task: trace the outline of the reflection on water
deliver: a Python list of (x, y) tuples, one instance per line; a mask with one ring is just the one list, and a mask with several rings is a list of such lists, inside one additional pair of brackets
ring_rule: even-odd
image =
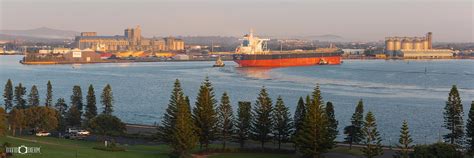
[(271, 79), (271, 77), (269, 73), (271, 72), (272, 68), (262, 67), (236, 67), (235, 70), (237, 73), (248, 78), (261, 79)]

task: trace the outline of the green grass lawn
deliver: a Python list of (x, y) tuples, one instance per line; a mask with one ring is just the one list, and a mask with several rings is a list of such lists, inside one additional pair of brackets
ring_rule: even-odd
[(49, 137), (43, 137), (27, 136), (22, 138), (35, 141), (36, 140), (38, 142), (34, 142), (5, 137), (0, 137), (0, 143), (8, 142), (13, 144), (14, 146), (18, 146), (22, 145), (34, 147), (41, 147), (41, 154), (35, 154), (23, 155), (17, 154), (13, 157), (38, 158), (63, 158), (67, 157), (88, 158), (167, 158), (168, 148), (166, 145), (147, 146), (142, 145), (130, 146), (124, 146), (128, 150), (124, 152), (110, 152), (93, 149), (91, 148), (102, 144), (94, 142), (83, 141), (62, 139)]
[[(102, 143), (96, 142), (64, 139), (50, 137), (23, 136), (18, 138), (6, 137), (0, 137), (0, 143), (8, 142), (16, 146), (24, 145), (30, 147), (41, 147), (41, 154), (35, 154), (23, 155), (17, 154), (13, 157), (24, 158), (67, 158), (65, 157), (78, 158), (167, 158), (170, 150), (167, 145), (127, 145), (123, 146), (127, 150), (123, 152), (112, 152), (93, 149), (93, 147), (103, 145)], [(209, 156), (211, 158), (289, 158), (296, 157), (292, 154), (282, 154), (260, 153), (216, 153)], [(355, 149), (349, 150), (348, 147), (337, 147), (329, 151), (331, 152), (342, 153), (358, 156), (362, 155), (359, 149)], [(221, 148), (220, 144), (211, 144), (210, 148)], [(192, 151), (195, 152), (199, 151), (199, 146)]]

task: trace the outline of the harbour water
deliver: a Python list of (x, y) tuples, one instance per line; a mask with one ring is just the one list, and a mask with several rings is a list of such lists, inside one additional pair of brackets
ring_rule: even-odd
[[(398, 141), (399, 130), (403, 120), (408, 120), (415, 143), (423, 144), (437, 141), (447, 131), (442, 127), (443, 119), (443, 108), (452, 84), (458, 85), (463, 102), (466, 115), (471, 102), (474, 98), (474, 60), (422, 60), (400, 61), (370, 60), (346, 60), (342, 65), (275, 68), (238, 68), (235, 63), (229, 61), (225, 62), (226, 67), (212, 68), (213, 62), (166, 62), (144, 63), (121, 63), (70, 65), (22, 65), (18, 63), (22, 56), (0, 56), (0, 81), (2, 88), (8, 78), (12, 79), (14, 84), (23, 83), (28, 89), (34, 84), (38, 86), (41, 96), (41, 102), (44, 102), (47, 81), (51, 80), (53, 85), (54, 99), (62, 97), (69, 101), (73, 85), (80, 85), (85, 96), (88, 84), (93, 84), (95, 88), (97, 97), (99, 97), (102, 89), (107, 83), (112, 86), (115, 99), (114, 113), (127, 123), (150, 124), (159, 123), (162, 115), (166, 108), (174, 80), (179, 78), (186, 94), (194, 101), (200, 84), (207, 75), (214, 85), (217, 99), (225, 91), (229, 93), (235, 111), (238, 101), (250, 101), (254, 103), (259, 90), (265, 85), (274, 101), (280, 94), (293, 113), (298, 97), (308, 95), (317, 83), (320, 84), (324, 100), (333, 102), (339, 124), (339, 141), (343, 139), (342, 128), (350, 123), (350, 118), (359, 99), (363, 99), (366, 112), (370, 110), (375, 113), (379, 129), (384, 139), (384, 144), (393, 144)], [(3, 104), (3, 98), (0, 103)]]

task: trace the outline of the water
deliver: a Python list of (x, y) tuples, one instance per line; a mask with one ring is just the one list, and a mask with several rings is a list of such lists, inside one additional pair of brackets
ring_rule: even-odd
[(213, 62), (122, 63), (79, 65), (22, 65), (17, 62), (22, 56), (0, 56), (0, 80), (3, 90), (3, 85), (9, 77), (13, 80), (14, 84), (23, 83), (29, 89), (33, 84), (37, 85), (44, 101), (47, 81), (51, 80), (53, 86), (54, 98), (63, 97), (69, 100), (73, 85), (80, 85), (83, 89), (84, 98), (89, 84), (93, 84), (98, 98), (105, 84), (111, 84), (115, 98), (114, 113), (127, 123), (153, 124), (159, 121), (167, 106), (174, 79), (179, 78), (186, 94), (194, 101), (200, 84), (207, 75), (215, 87), (216, 95), (219, 99), (224, 90), (228, 92), (235, 109), (236, 102), (245, 100), (254, 102), (259, 91), (262, 86), (266, 87), (274, 101), (278, 95), (282, 96), (285, 102), (293, 112), (299, 97), (309, 94), (317, 83), (321, 84), (324, 100), (333, 102), (335, 106), (336, 116), (339, 122), (340, 141), (343, 137), (342, 128), (350, 123), (350, 118), (359, 99), (363, 99), (366, 111), (371, 111), (375, 113), (379, 129), (386, 145), (398, 142), (399, 130), (403, 120), (408, 120), (415, 143), (428, 143), (437, 141), (441, 135), (447, 132), (442, 126), (443, 118), (443, 108), (452, 84), (458, 85), (466, 113), (474, 96), (474, 60), (395, 61), (373, 60), (345, 60), (343, 65), (330, 66), (293, 67), (272, 69), (252, 68), (236, 68), (234, 62), (225, 62), (226, 67), (220, 68), (212, 68)]

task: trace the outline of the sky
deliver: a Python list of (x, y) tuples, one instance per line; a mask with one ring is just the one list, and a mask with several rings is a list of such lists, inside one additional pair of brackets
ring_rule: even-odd
[(422, 36), (427, 32), (433, 32), (434, 42), (474, 42), (474, 0), (240, 0), (236, 1), (232, 0), (0, 0), (0, 29), (29, 29), (44, 27), (82, 32), (89, 31), (94, 31), (101, 35), (114, 35), (123, 34), (123, 30), (128, 27), (141, 26), (143, 36), (147, 37), (158, 36), (176, 36), (180, 35), (197, 36), (239, 36), (245, 34), (252, 28), (260, 35), (275, 36), (307, 36), (331, 34), (341, 36), (346, 39), (356, 41), (379, 41), (388, 36)]

